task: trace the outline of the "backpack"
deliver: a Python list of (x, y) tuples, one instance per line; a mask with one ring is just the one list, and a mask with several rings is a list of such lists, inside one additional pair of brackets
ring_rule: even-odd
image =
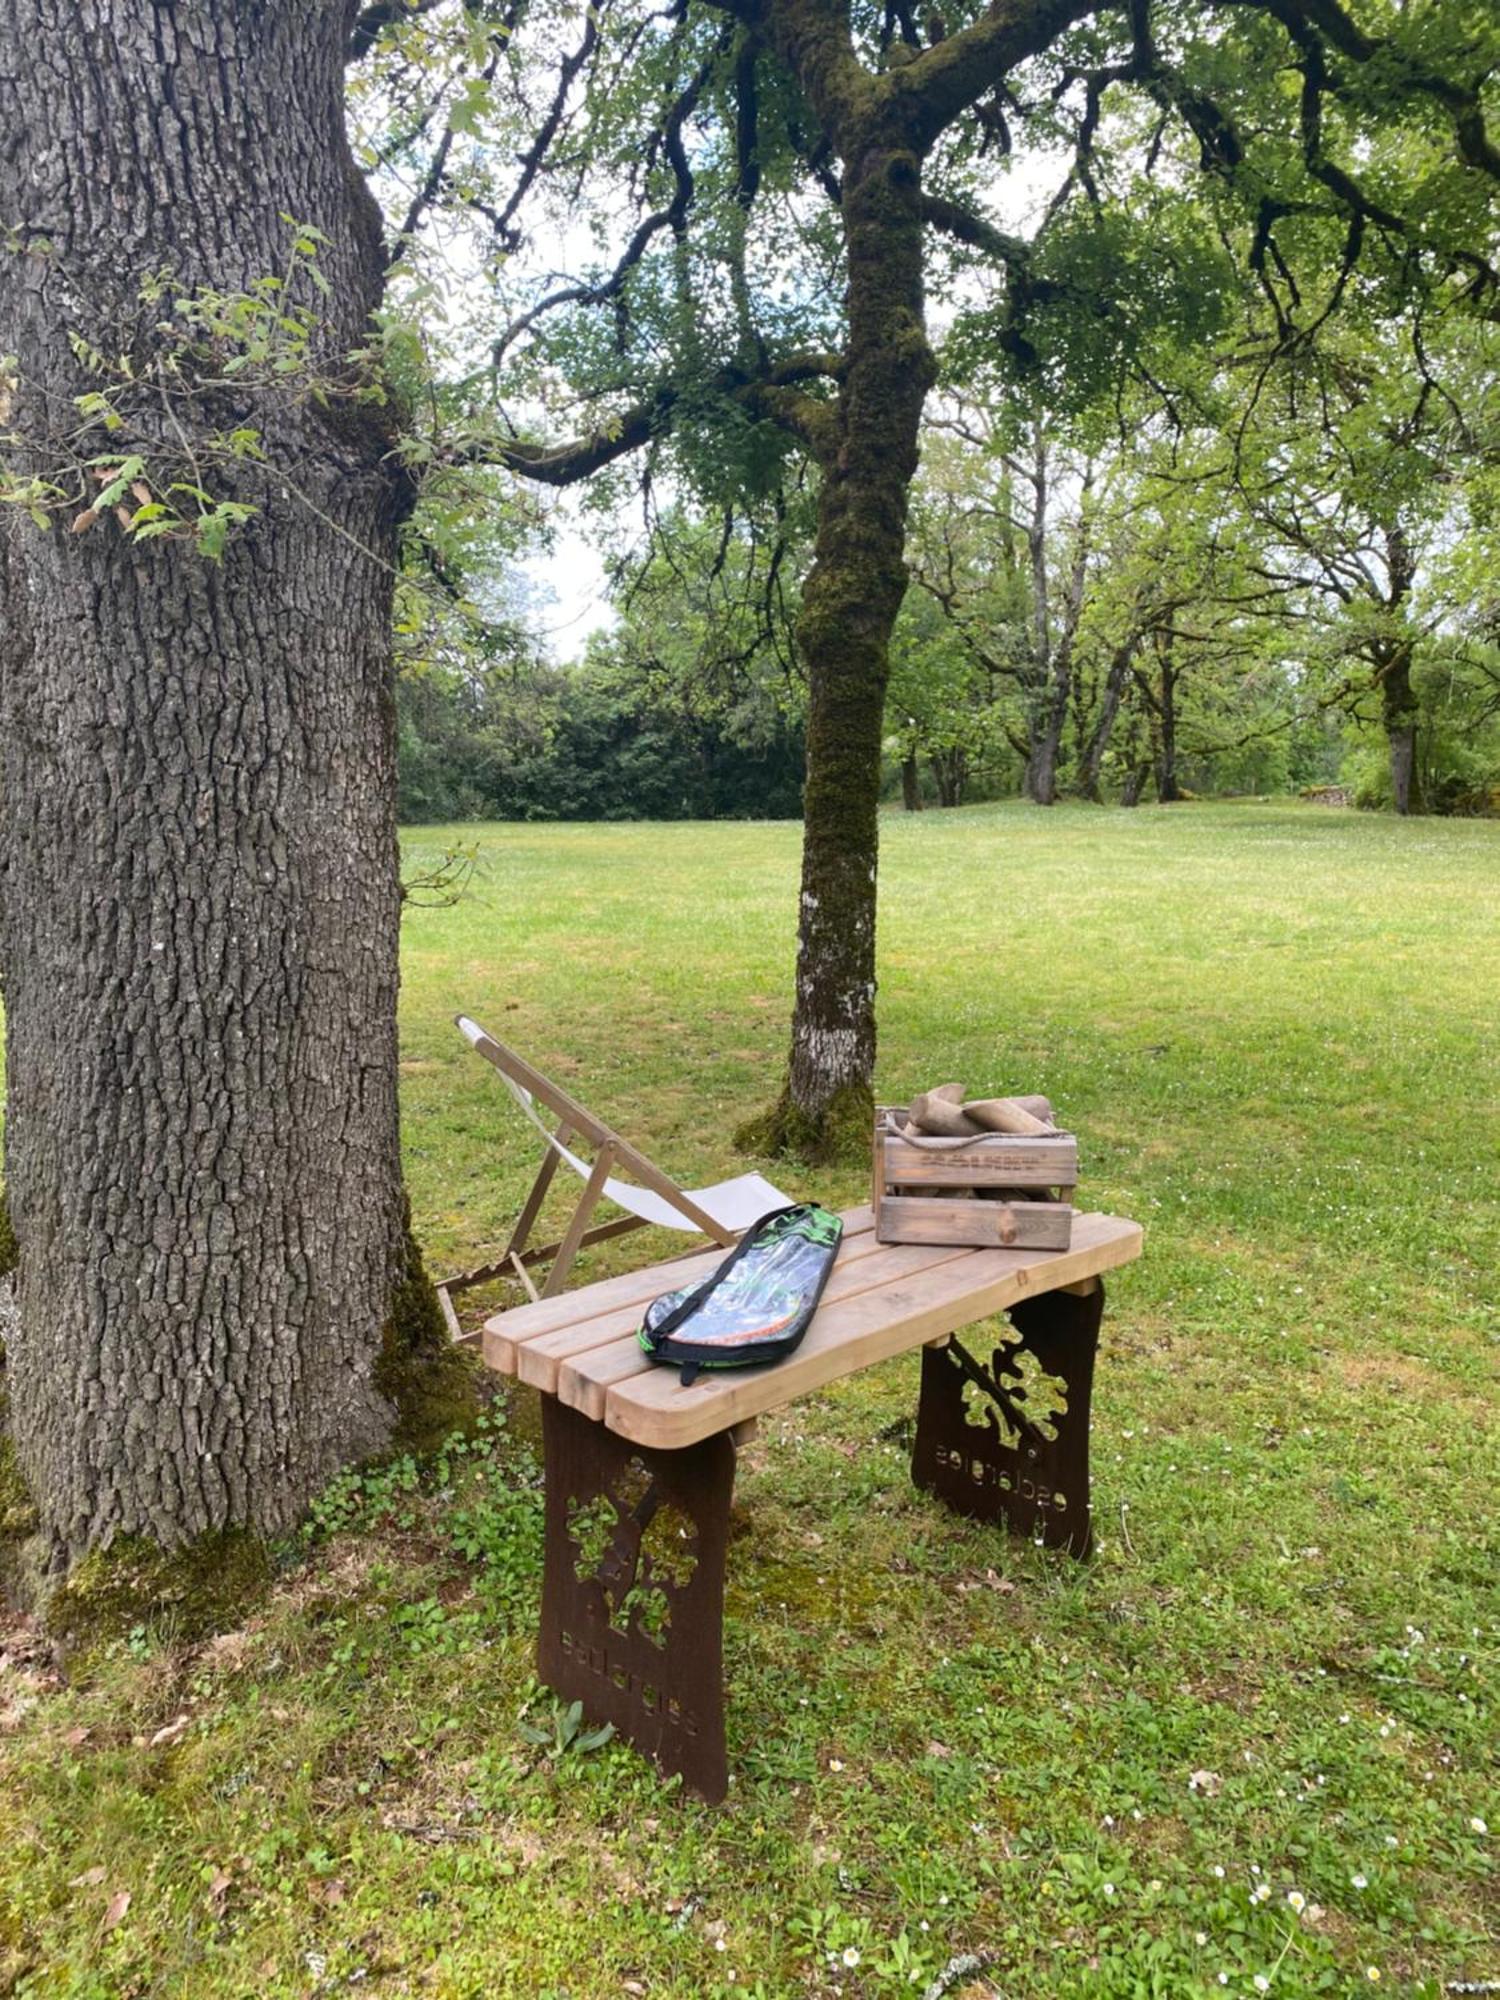
[(795, 1350), (810, 1323), (835, 1260), (842, 1235), (841, 1218), (816, 1204), (796, 1204), (768, 1213), (756, 1221), (717, 1269), (697, 1285), (662, 1294), (646, 1308), (638, 1334), (639, 1345), (652, 1360), (680, 1368), (683, 1386), (689, 1385), (702, 1369), (746, 1366), (780, 1359)]

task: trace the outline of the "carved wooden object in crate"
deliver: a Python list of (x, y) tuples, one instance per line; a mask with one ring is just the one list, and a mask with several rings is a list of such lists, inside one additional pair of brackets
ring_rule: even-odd
[[(877, 1110), (873, 1170), (873, 1200), (877, 1240), (893, 1244), (919, 1243), (1050, 1249), (1069, 1248), (1074, 1212), (1072, 1196), (1077, 1183), (1077, 1142), (1069, 1132), (1033, 1137), (988, 1133), (958, 1142), (918, 1144), (901, 1136), (897, 1127), (905, 1112), (884, 1108)], [(1012, 1189), (1032, 1198), (1003, 1199)]]

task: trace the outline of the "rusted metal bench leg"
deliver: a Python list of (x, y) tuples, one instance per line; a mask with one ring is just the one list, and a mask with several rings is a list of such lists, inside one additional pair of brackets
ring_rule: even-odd
[(1009, 1313), (1012, 1331), (989, 1355), (977, 1358), (958, 1339), (923, 1350), (919, 1409), (912, 1464), (913, 1481), (965, 1515), (988, 1521), (1003, 1521), (1012, 1532), (1086, 1557), (1092, 1544), (1088, 1449), (1092, 1377), (1104, 1302), (1103, 1286), (1096, 1282), (1088, 1292), (1052, 1291), (1020, 1303)]
[(736, 1446), (727, 1432), (682, 1450), (662, 1451), (636, 1446), (548, 1395), (542, 1398), (546, 1497), (546, 1536), (538, 1676), (567, 1700), (580, 1700), (590, 1723), (612, 1722), (619, 1734), (712, 1803), (727, 1790), (722, 1677), (722, 1603)]

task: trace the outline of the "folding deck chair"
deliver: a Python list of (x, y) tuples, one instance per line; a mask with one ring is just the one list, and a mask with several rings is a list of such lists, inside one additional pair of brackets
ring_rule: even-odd
[[(507, 1244), (497, 1260), (443, 1281), (436, 1287), (452, 1335), (461, 1336), (449, 1294), (503, 1276), (517, 1276), (533, 1300), (561, 1291), (578, 1250), (646, 1225), (705, 1235), (727, 1248), (766, 1212), (789, 1205), (791, 1199), (757, 1173), (747, 1173), (703, 1189), (684, 1190), (646, 1157), (545, 1076), (465, 1015), (454, 1017), (460, 1033), (498, 1072), (517, 1105), (545, 1141), (546, 1151)], [(586, 1185), (562, 1237), (557, 1242), (531, 1247), (529, 1238), (559, 1165), (569, 1167)], [(602, 1199), (625, 1211), (624, 1215), (591, 1226), (591, 1217)], [(585, 1144), (595, 1152), (592, 1165), (570, 1150), (570, 1142)], [(551, 1262), (539, 1294), (530, 1267)], [(543, 1121), (538, 1104), (558, 1120), (555, 1130)], [(611, 1174), (616, 1166), (631, 1177), (627, 1181)]]

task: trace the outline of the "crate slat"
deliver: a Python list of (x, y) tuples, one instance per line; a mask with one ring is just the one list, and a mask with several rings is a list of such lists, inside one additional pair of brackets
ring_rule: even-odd
[[(960, 1146), (931, 1148), (912, 1144), (889, 1131), (884, 1108), (877, 1115), (872, 1164), (876, 1238), (883, 1243), (923, 1243), (1065, 1249), (1070, 1245), (1074, 1210), (1070, 1199), (1078, 1178), (1077, 1141), (1070, 1132), (1035, 1137), (1004, 1134), (978, 1136)], [(1039, 1199), (1014, 1201), (967, 1197), (956, 1189), (1038, 1189)]]
[(1048, 1248), (1069, 1248), (1074, 1209), (1067, 1202), (1026, 1202), (1011, 1204), (990, 1201), (886, 1195), (877, 1226), (880, 1241), (890, 1243), (971, 1245), (989, 1247)]

